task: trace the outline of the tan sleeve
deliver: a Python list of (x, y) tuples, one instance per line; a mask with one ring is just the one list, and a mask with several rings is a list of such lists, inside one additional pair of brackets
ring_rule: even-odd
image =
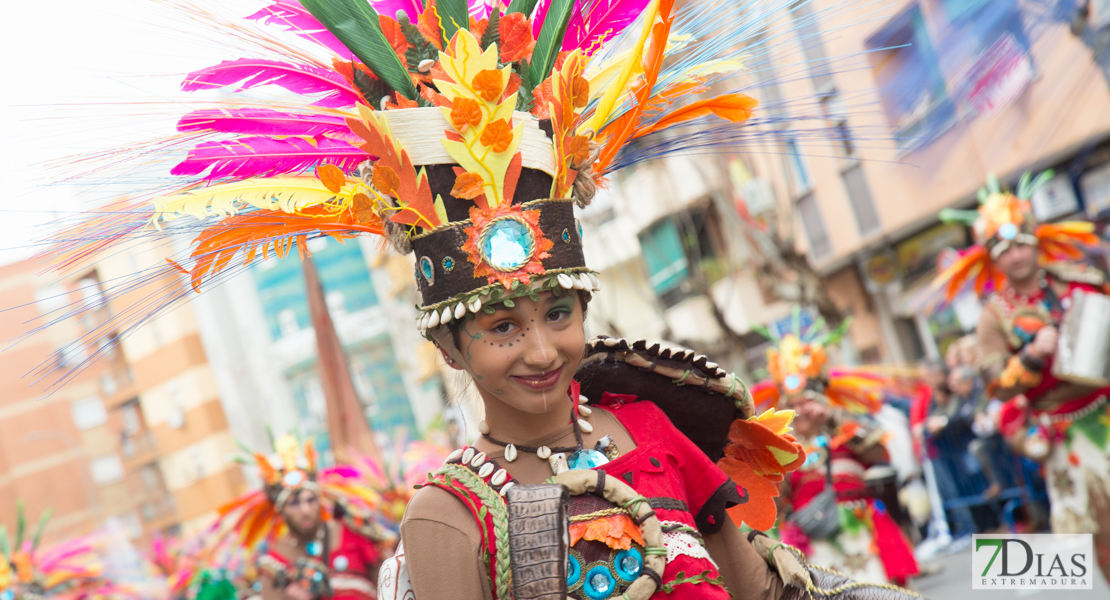
[(1014, 354), (1007, 339), (1001, 319), (987, 302), (983, 308), (976, 332), (981, 354), (980, 368), (984, 379), (990, 388), (994, 397), (1004, 401), (1012, 398), (1028, 389), (1023, 386), (1016, 386), (1009, 388), (1003, 388), (997, 385), (998, 378), (1005, 368), (1007, 363)]
[(463, 503), (449, 492), (429, 485), (417, 492), (407, 507), (401, 526), (401, 534), (414, 593), (417, 600), (434, 600), (445, 598), (464, 600), (492, 600), (481, 540), (481, 533), (473, 516)]
[(784, 596), (784, 585), (779, 576), (748, 542), (744, 533), (729, 521), (718, 534), (704, 535), (706, 547), (713, 560), (717, 563), (719, 572), (724, 581), (726, 588), (735, 600), (751, 600), (778, 599)]

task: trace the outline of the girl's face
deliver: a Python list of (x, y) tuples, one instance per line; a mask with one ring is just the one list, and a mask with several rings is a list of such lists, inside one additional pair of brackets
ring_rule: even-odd
[(458, 369), (466, 369), (472, 376), (488, 408), (493, 400), (523, 413), (540, 414), (558, 408), (565, 409), (568, 388), (585, 352), (584, 315), (578, 294), (565, 292), (559, 296), (547, 292), (539, 294), (539, 301), (524, 297), (513, 300), (514, 306), (498, 305), (494, 314), (480, 313), (475, 319), (464, 321), (455, 336), (456, 343), (467, 364), (451, 364)]

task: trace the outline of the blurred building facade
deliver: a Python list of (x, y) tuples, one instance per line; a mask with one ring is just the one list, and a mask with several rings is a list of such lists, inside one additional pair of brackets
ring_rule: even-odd
[(1104, 4), (1074, 1), (898, 0), (878, 7), (856, 3), (850, 11), (831, 0), (797, 1), (778, 23), (792, 29), (793, 44), (778, 42), (774, 60), (754, 67), (742, 90), (761, 99), (763, 137), (751, 147), (736, 146), (731, 154), (674, 158), (645, 164), (621, 172), (581, 215), (589, 264), (602, 272), (603, 290), (590, 305), (592, 332), (668, 339), (714, 355), (735, 368), (759, 369), (765, 345), (751, 325), (763, 325), (781, 333), (789, 329), (791, 302), (803, 304), (802, 322), (813, 322), (823, 313), (852, 317), (853, 323), (838, 360), (903, 363), (941, 355), (947, 343), (974, 327), (980, 306), (974, 296), (962, 297), (940, 314), (926, 317), (915, 303), (946, 249), (969, 246), (972, 236), (963, 226), (941, 224), (936, 214), (945, 207), (970, 208), (990, 171), (1012, 186), (1023, 172), (1054, 168), (1058, 176), (1032, 200), (1036, 214), (1043, 221), (1079, 217), (1104, 219), (1110, 207), (1110, 12)]

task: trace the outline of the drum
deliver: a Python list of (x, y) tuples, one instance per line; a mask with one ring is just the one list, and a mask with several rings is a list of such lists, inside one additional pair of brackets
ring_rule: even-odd
[(1066, 314), (1060, 328), (1057, 351), (1052, 368), (1054, 377), (1074, 383), (1096, 387), (1110, 386), (1110, 296), (1078, 290), (1071, 295), (1072, 305)]

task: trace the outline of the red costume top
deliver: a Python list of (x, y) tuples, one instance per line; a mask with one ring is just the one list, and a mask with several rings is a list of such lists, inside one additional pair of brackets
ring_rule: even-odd
[[(328, 556), (309, 561), (310, 568), (320, 572), (327, 580), (332, 600), (376, 600), (376, 588), (374, 582), (383, 557), (376, 541), (359, 531), (359, 526), (344, 519), (339, 521), (339, 537), (334, 542), (334, 547), (326, 552)], [(284, 580), (290, 582), (297, 577), (298, 566), (274, 549), (270, 549), (262, 561), (263, 571), (270, 575), (278, 583)]]

